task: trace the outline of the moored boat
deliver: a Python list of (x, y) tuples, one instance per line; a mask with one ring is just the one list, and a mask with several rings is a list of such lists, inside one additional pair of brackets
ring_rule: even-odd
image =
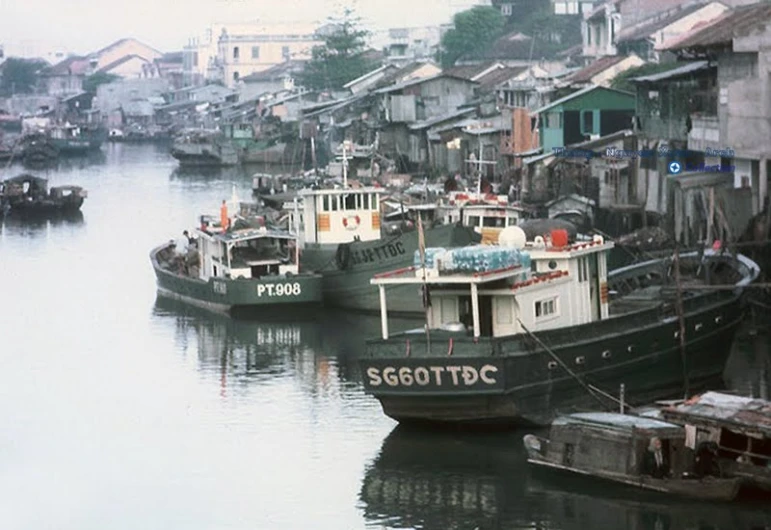
[(552, 423), (548, 440), (527, 434), (524, 439), (529, 465), (598, 478), (632, 487), (674, 495), (694, 498), (707, 501), (731, 501), (736, 498), (742, 485), (742, 478), (725, 478), (697, 473), (686, 449), (686, 437), (683, 427), (653, 419), (615, 413), (582, 413), (559, 417)]
[[(388, 235), (381, 225), (380, 197), (385, 191), (381, 188), (344, 188), (338, 189), (301, 190), (302, 209), (293, 215), (302, 215), (301, 227), (302, 247), (301, 262), (304, 268), (322, 273), (325, 303), (343, 308), (377, 312), (379, 307), (378, 293), (371, 288), (370, 280), (374, 274), (412, 266), (414, 253), (418, 247), (418, 231), (407, 230)], [(480, 236), (467, 227), (455, 223), (430, 227), (424, 231), (426, 245), (449, 248), (463, 246), (480, 241)], [(388, 309), (395, 313), (418, 315), (423, 313), (415, 287), (407, 285), (390, 287), (391, 302)]]
[[(629, 397), (638, 401), (664, 398), (680, 391), (687, 380), (694, 388), (721, 376), (736, 331), (743, 318), (742, 287), (755, 280), (760, 272), (756, 264), (744, 256), (714, 251), (681, 255), (678, 260), (663, 258), (608, 272), (607, 255), (614, 245), (597, 235), (591, 242), (570, 242), (565, 231), (557, 230), (548, 241), (539, 236), (529, 242), (521, 228), (512, 227), (501, 233), (503, 246), (427, 251), (425, 265), (374, 276), (372, 283), (380, 290), (382, 338), (369, 340), (360, 360), (366, 391), (379, 399), (386, 415), (402, 422), (548, 424), (556, 414), (594, 407), (598, 398), (624, 384)], [(389, 334), (387, 313), (390, 308), (385, 287), (408, 286), (414, 293), (423, 287), (428, 329)]]
[(81, 155), (99, 149), (106, 138), (106, 132), (100, 128), (92, 128), (85, 126), (67, 124), (50, 127), (49, 135), (51, 143), (57, 148), (60, 154), (65, 155)]
[(43, 166), (54, 162), (60, 157), (60, 150), (46, 133), (37, 131), (24, 134), (18, 141), (16, 145), (15, 153), (23, 164), (31, 166)]
[(178, 160), (181, 166), (233, 166), (239, 164), (238, 151), (234, 143), (218, 130), (202, 130), (185, 130), (175, 137), (171, 150), (171, 156)]
[(716, 392), (707, 392), (682, 402), (662, 405), (658, 410), (656, 416), (666, 421), (684, 426), (692, 431), (693, 448), (697, 450), (708, 444), (712, 445), (715, 462), (723, 475), (743, 478), (757, 488), (771, 493), (771, 401)]
[(79, 211), (85, 199), (88, 195), (85, 189), (78, 186), (66, 185), (48, 188), (48, 180), (28, 174), (23, 174), (0, 182), (0, 211), (6, 212), (11, 215), (16, 214), (31, 216), (38, 215), (45, 216), (70, 213)]
[(497, 244), (499, 234), (506, 227), (515, 226), (528, 217), (526, 210), (518, 205), (510, 204), (507, 195), (502, 195), (462, 192), (453, 191), (448, 194), (446, 200), (442, 201), (438, 207), (445, 222), (450, 223), (458, 222), (473, 229), (482, 236), (482, 244)]
[(152, 250), (150, 257), (156, 276), (159, 294), (210, 310), (229, 313), (244, 309), (269, 308), (302, 304), (316, 304), (322, 301), (321, 275), (300, 270), (296, 237), (293, 233), (264, 226), (257, 227), (236, 221), (234, 228), (223, 230), (221, 222), (209, 216), (202, 216), (200, 227), (194, 230), (198, 240), (184, 252), (173, 241)]

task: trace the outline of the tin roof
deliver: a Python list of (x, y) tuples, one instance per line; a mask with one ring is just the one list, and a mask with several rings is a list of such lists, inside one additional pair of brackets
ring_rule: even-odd
[(616, 56), (604, 56), (592, 62), (592, 63), (568, 76), (567, 80), (574, 83), (591, 82), (592, 78), (628, 58), (627, 56), (621, 55)]
[(734, 38), (744, 35), (768, 23), (771, 18), (771, 3), (764, 2), (757, 4), (739, 7), (727, 12), (686, 37), (668, 46), (668, 50), (681, 50), (691, 48), (704, 48), (731, 44)]
[(589, 413), (579, 413), (567, 415), (555, 419), (552, 425), (592, 425), (621, 430), (630, 430), (635, 429), (655, 431), (682, 431), (681, 426), (651, 418), (617, 413), (595, 412)]
[(631, 81), (641, 83), (652, 83), (675, 78), (699, 71), (706, 70), (713, 66), (706, 60), (689, 62), (681, 66), (668, 70), (654, 74), (632, 78)]
[(707, 392), (683, 403), (662, 410), (665, 417), (671, 416), (686, 419), (697, 419), (702, 421), (733, 425), (743, 429), (760, 432), (767, 436), (771, 436), (771, 401), (761, 399), (738, 396), (716, 392)]
[(616, 38), (617, 43), (624, 42), (628, 42), (645, 39), (650, 36), (683, 18), (705, 7), (704, 3), (687, 6), (677, 6), (673, 11), (652, 17), (639, 23), (620, 31)]

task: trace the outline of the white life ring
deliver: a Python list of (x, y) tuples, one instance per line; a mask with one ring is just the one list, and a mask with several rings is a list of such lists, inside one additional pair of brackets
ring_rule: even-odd
[(359, 227), (361, 223), (361, 218), (357, 215), (350, 215), (343, 218), (343, 226), (348, 230), (355, 230)]

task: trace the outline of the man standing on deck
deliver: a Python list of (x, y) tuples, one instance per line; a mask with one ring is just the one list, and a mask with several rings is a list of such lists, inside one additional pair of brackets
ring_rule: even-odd
[(227, 204), (226, 200), (223, 200), (221, 205), (220, 214), (220, 219), (222, 231), (225, 232), (229, 229), (230, 221), (229, 221)]
[(652, 437), (643, 462), (644, 466), (643, 474), (645, 474), (659, 479), (667, 477), (670, 472), (668, 459), (662, 449), (662, 441), (657, 437)]

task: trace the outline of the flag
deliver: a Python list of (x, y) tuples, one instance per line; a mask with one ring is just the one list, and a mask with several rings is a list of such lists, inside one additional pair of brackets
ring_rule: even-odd
[(425, 238), (422, 223), (422, 217), (418, 211), (418, 249), (420, 257), (422, 267), (425, 267), (426, 259), (425, 261), (426, 255)]

